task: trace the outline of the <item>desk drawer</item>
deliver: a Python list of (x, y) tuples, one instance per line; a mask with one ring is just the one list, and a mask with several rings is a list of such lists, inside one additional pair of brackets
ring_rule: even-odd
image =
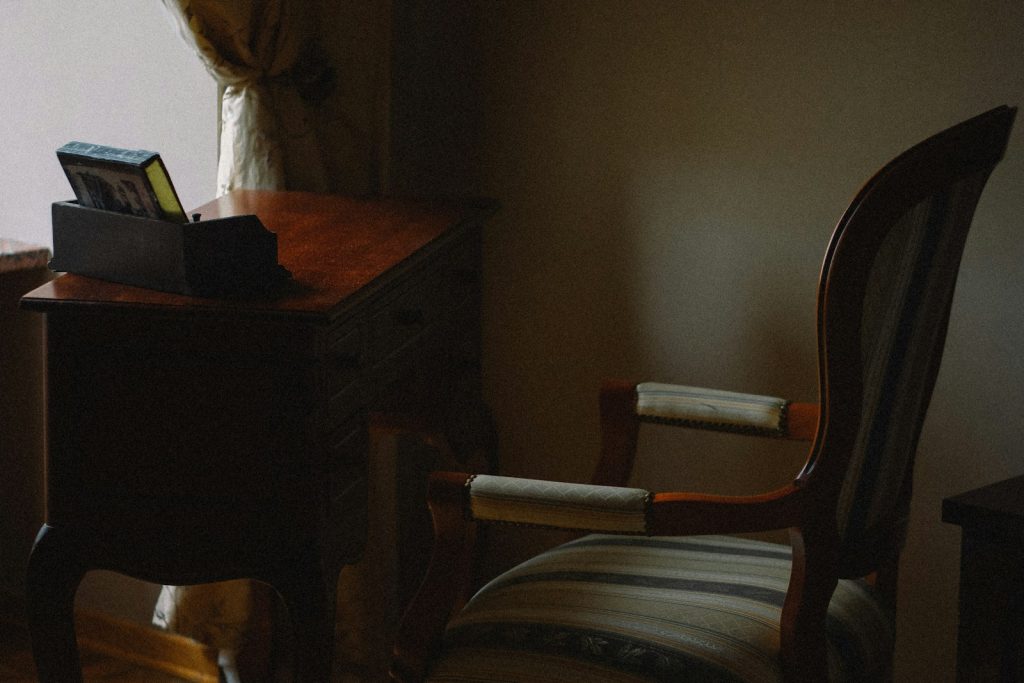
[[(50, 409), (66, 417), (51, 424), (51, 442), (61, 445), (51, 450), (51, 491), (59, 489), (64, 496), (76, 491), (127, 497), (173, 497), (197, 499), (235, 496), (241, 499), (273, 496), (275, 491), (295, 489), (315, 464), (316, 453), (311, 428), (314, 413), (312, 375), (303, 364), (273, 363), (265, 357), (138, 357), (126, 352), (51, 365), (53, 382), (59, 381), (62, 391), (51, 398)], [(93, 406), (92, 410), (70, 410), (78, 406)]]
[(446, 245), (431, 264), (411, 274), (399, 287), (394, 297), (380, 303), (371, 323), (371, 353), (375, 361), (387, 358), (429, 329), (449, 320), (452, 311), (467, 306), (475, 307), (480, 295), (479, 240), (471, 239)]
[(330, 434), (328, 447), (329, 453), (328, 474), (329, 498), (333, 499), (349, 491), (353, 482), (365, 481), (367, 475), (369, 442), (367, 428), (364, 420), (354, 420), (343, 425)]
[(329, 396), (335, 396), (342, 392), (362, 378), (368, 365), (367, 358), (367, 332), (365, 324), (359, 320), (351, 320), (343, 327), (333, 331), (335, 336), (329, 343), (324, 357), (325, 385)]
[(366, 375), (355, 379), (340, 388), (329, 396), (327, 403), (328, 426), (332, 428), (345, 423), (355, 417), (361, 412), (368, 407), (374, 388), (373, 376)]
[(441, 267), (440, 280), (441, 294), (450, 302), (460, 304), (469, 300), (476, 299), (480, 295), (482, 277), (481, 270), (481, 244), (478, 233), (469, 238), (462, 240), (452, 246), (450, 253), (443, 261)]
[(397, 296), (381, 304), (380, 309), (373, 315), (370, 333), (370, 356), (375, 363), (392, 356), (423, 334), (436, 317), (437, 303), (431, 295), (429, 278), (415, 278), (406, 282), (401, 291)]

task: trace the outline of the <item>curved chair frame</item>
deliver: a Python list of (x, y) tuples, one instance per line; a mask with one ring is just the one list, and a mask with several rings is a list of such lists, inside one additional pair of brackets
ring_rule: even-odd
[[(909, 510), (913, 456), (941, 358), (959, 260), (978, 198), (989, 174), (1002, 157), (1017, 109), (1001, 106), (927, 139), (890, 162), (866, 183), (838, 223), (827, 249), (819, 283), (817, 304), (820, 403), (790, 403), (774, 436), (811, 442), (806, 464), (790, 485), (755, 496), (722, 496), (683, 492), (649, 493), (642, 532), (651, 535), (731, 534), (789, 529), (793, 554), (791, 577), (780, 624), (780, 656), (786, 681), (828, 681), (824, 618), (838, 579), (869, 576), (894, 608), (898, 560)], [(875, 258), (892, 226), (914, 206), (966, 178), (971, 181), (954, 212), (949, 262), (938, 278), (941, 297), (937, 317), (928, 320), (930, 352), (915, 378), (924, 398), (911, 406), (910, 452), (901, 459), (896, 504), (853, 536), (841, 534), (837, 508), (856, 450), (864, 447), (862, 429), (872, 416), (866, 414), (862, 322)], [(501, 514), (482, 519), (475, 511), (473, 476), (461, 473), (435, 473), (430, 479), (428, 496), (435, 527), (435, 548), (424, 584), (406, 614), (394, 653), (392, 677), (405, 681), (421, 681), (440, 645), (446, 623), (465, 603), (472, 577), (472, 544), (475, 522), (535, 519), (515, 510), (536, 501), (506, 500)], [(608, 381), (600, 390), (601, 450), (593, 485), (622, 488), (629, 479), (643, 417), (638, 410), (638, 385), (634, 382)], [(544, 502), (565, 510), (574, 506), (574, 485), (562, 485)], [(540, 525), (594, 531), (584, 523), (577, 525), (560, 518)], [(749, 432), (734, 425), (707, 425), (681, 419), (680, 425)], [(883, 401), (875, 406), (878, 411), (892, 408)]]

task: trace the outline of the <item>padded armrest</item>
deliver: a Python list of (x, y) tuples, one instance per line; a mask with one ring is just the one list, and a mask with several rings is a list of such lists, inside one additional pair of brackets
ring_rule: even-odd
[(648, 512), (652, 497), (651, 493), (643, 489), (556, 482), (489, 475), (476, 475), (468, 481), (468, 512), (473, 520), (499, 522), (577, 530), (641, 534), (646, 533)]
[(641, 421), (685, 426), (724, 431), (774, 436), (785, 436), (787, 432), (787, 417), (789, 402), (781, 398), (678, 385), (646, 382), (636, 385), (637, 397), (636, 412)]

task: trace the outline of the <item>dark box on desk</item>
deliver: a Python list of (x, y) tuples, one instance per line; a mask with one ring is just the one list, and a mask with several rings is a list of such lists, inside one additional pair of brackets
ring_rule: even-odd
[(50, 268), (59, 272), (68, 272), (151, 289), (200, 297), (241, 297), (267, 294), (290, 276), (277, 262), (277, 236), (265, 228), (256, 215), (243, 215), (182, 224), (84, 207), (74, 202), (57, 202), (52, 205), (53, 251)]

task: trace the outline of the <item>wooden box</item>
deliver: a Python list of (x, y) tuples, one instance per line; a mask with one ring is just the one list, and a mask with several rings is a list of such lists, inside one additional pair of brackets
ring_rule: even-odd
[(277, 263), (277, 236), (265, 228), (256, 215), (243, 215), (181, 224), (84, 207), (74, 202), (57, 202), (52, 205), (53, 254), (50, 269), (162, 291), (201, 297), (242, 297), (266, 294), (289, 277), (289, 272)]

